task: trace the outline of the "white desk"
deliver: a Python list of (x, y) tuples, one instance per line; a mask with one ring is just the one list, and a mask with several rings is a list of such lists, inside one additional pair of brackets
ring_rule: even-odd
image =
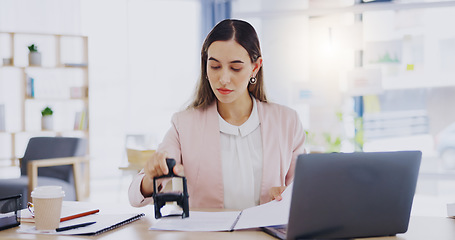
[[(148, 206), (144, 208), (133, 208), (127, 205), (120, 206), (98, 206), (101, 213), (113, 213), (136, 212), (134, 213), (145, 212), (147, 216), (139, 220), (116, 229), (99, 235), (90, 237), (80, 236), (46, 235), (40, 235), (17, 233), (18, 227), (0, 231), (0, 239), (41, 239), (45, 240), (49, 239), (53, 240), (72, 239), (126, 239), (130, 240), (141, 239), (162, 239), (169, 240), (176, 239), (180, 240), (219, 239), (276, 239), (268, 235), (257, 229), (245, 230), (230, 232), (185, 232), (163, 231), (154, 231), (148, 230), (155, 220), (153, 214), (153, 206)], [(455, 240), (455, 219), (440, 217), (421, 217), (417, 216), (411, 218), (408, 232), (404, 234), (399, 234), (396, 236), (390, 237), (368, 238), (369, 239), (384, 239), (391, 240), (395, 239), (404, 240)], [(19, 227), (28, 227), (32, 225), (28, 223), (24, 223)], [(91, 204), (89, 203), (79, 203), (82, 204)]]

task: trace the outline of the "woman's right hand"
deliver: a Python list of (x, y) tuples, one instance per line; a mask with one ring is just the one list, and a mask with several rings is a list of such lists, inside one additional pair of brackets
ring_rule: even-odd
[[(148, 197), (152, 196), (153, 192), (153, 178), (168, 174), (169, 170), (166, 163), (167, 153), (165, 152), (155, 152), (151, 157), (146, 163), (144, 169), (144, 173), (145, 175), (142, 181), (141, 186), (141, 191), (144, 197)], [(180, 164), (176, 164), (173, 170), (174, 174), (182, 176), (183, 174), (183, 166)]]

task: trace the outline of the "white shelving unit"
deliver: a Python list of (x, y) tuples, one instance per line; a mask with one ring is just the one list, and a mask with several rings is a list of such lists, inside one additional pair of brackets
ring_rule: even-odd
[[(41, 33), (9, 32), (0, 32), (0, 106), (3, 105), (3, 114), (0, 110), (0, 166), (11, 165), (17, 165), (19, 159), (24, 151), (29, 138), (36, 136), (66, 136), (83, 137), (89, 140), (89, 98), (88, 55), (88, 40), (87, 36)], [(53, 130), (41, 130), (41, 112), (46, 106), (50, 106), (54, 112), (53, 116), (54, 126)], [(27, 45), (35, 44), (42, 57), (41, 66), (29, 66)]]

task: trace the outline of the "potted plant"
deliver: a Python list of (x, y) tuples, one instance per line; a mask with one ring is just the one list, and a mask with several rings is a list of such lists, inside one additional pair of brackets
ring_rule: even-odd
[(38, 52), (37, 46), (34, 44), (32, 44), (28, 46), (29, 52), (28, 59), (29, 57), (29, 65), (32, 66), (41, 66), (41, 54), (42, 53)]
[(48, 106), (41, 111), (42, 116), (41, 123), (42, 130), (53, 130), (53, 110)]

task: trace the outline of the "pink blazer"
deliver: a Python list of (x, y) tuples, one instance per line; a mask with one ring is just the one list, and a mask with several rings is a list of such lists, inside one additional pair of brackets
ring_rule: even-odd
[[(216, 104), (214, 103), (205, 110), (197, 109), (189, 109), (175, 114), (172, 118), (172, 125), (158, 148), (158, 151), (166, 151), (170, 157), (183, 164), (188, 186), (190, 207), (201, 208), (224, 208), (224, 196), (221, 158), (219, 122)], [(263, 146), (263, 177), (261, 187), (260, 204), (270, 201), (269, 191), (271, 187), (290, 185), (293, 179), (296, 159), (298, 155), (304, 153), (304, 146), (305, 134), (297, 113), (290, 108), (276, 104), (257, 101), (258, 110)], [(133, 180), (129, 189), (129, 199), (132, 206), (140, 207), (151, 203), (153, 198), (144, 198), (140, 191), (140, 185), (144, 174), (142, 170)]]

